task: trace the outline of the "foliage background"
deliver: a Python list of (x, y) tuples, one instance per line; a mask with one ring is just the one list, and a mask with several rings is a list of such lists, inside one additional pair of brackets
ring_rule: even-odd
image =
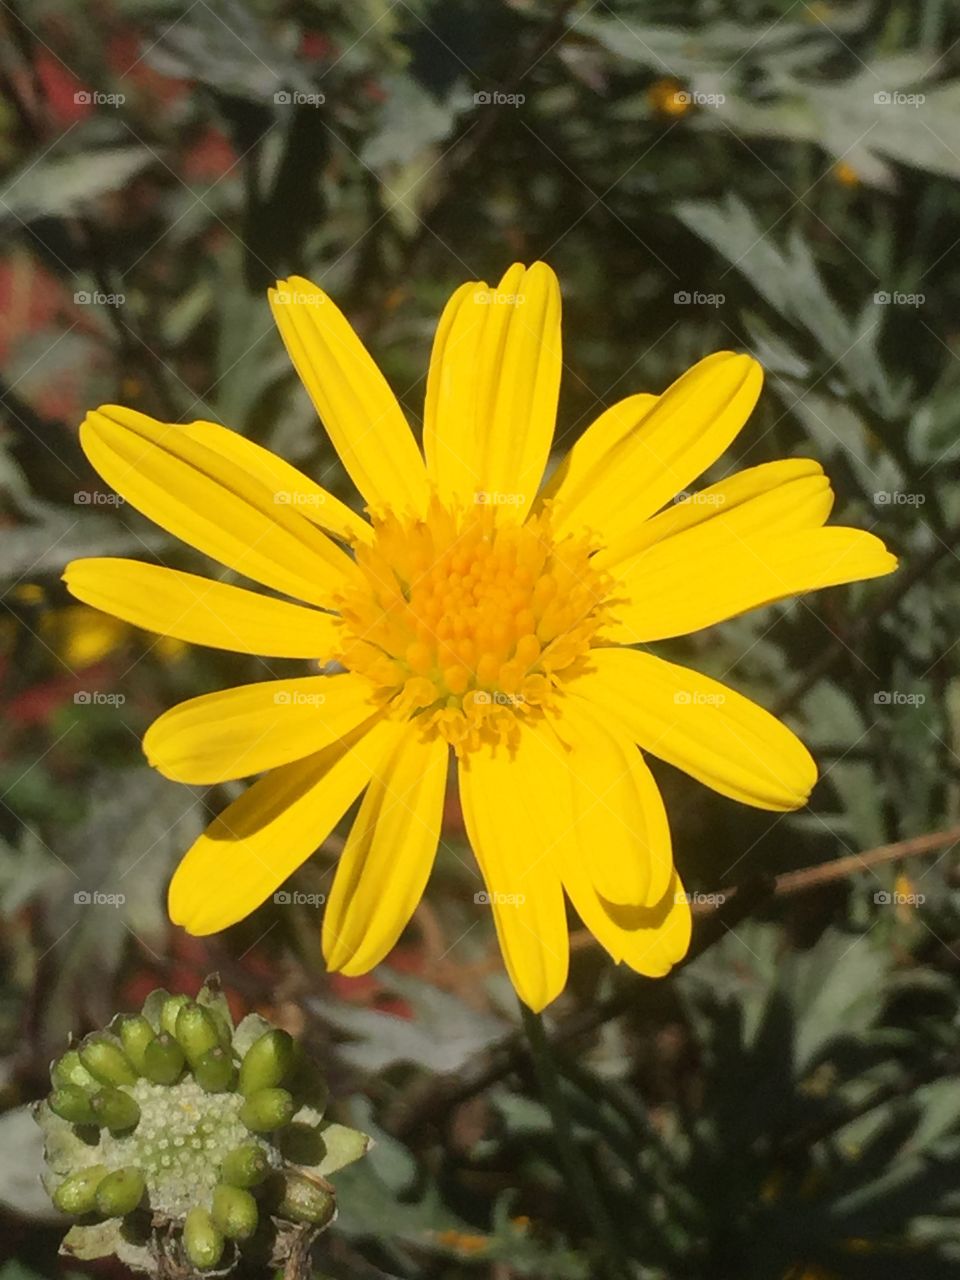
[[(342, 1181), (343, 1218), (322, 1247), (321, 1267), (336, 1277), (646, 1277), (750, 1280), (960, 1276), (960, 1021), (957, 883), (960, 590), (957, 586), (960, 207), (960, 13), (946, 0), (662, 0), (276, 0), (4, 1), (0, 7), (0, 539), (0, 908), (4, 967), (0, 999), (0, 1227), (7, 1280), (68, 1274), (55, 1251), (61, 1231), (34, 1185), (33, 1135), (21, 1105), (45, 1089), (45, 1064), (67, 1033), (101, 1023), (157, 984), (188, 991), (217, 966), (242, 1006), (263, 1008), (325, 1053), (343, 1114), (379, 1135), (377, 1152)], [(897, 577), (765, 610), (664, 648), (783, 712), (813, 747), (824, 773), (809, 811), (780, 817), (742, 809), (661, 766), (680, 869), (703, 895), (741, 886), (716, 910), (703, 902), (691, 961), (660, 984), (616, 972), (578, 935), (570, 990), (549, 1014), (559, 1068), (614, 1242), (566, 1186), (484, 908), (476, 904), (455, 805), (428, 897), (390, 962), (367, 980), (329, 979), (321, 967), (317, 908), (270, 903), (225, 935), (198, 943), (165, 922), (162, 891), (176, 858), (230, 791), (187, 792), (146, 769), (138, 739), (155, 713), (186, 696), (260, 676), (256, 661), (161, 642), (70, 604), (58, 576), (78, 553), (124, 553), (199, 568), (191, 554), (108, 498), (77, 447), (76, 427), (86, 407), (117, 400), (174, 421), (209, 417), (264, 442), (350, 496), (270, 321), (263, 290), (284, 272), (308, 274), (334, 294), (362, 332), (417, 425), (435, 316), (456, 284), (541, 255), (564, 283), (566, 363), (558, 441), (565, 448), (606, 403), (635, 390), (659, 390), (702, 354), (727, 346), (755, 352), (769, 374), (760, 408), (717, 472), (792, 454), (816, 456), (835, 480), (838, 518), (879, 532), (903, 558)], [(338, 846), (333, 838), (290, 887), (322, 895)], [(125, 897), (120, 907), (76, 901), (92, 891)]]

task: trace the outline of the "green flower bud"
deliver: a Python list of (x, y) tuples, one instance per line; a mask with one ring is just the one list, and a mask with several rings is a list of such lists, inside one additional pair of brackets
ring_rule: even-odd
[(223, 1235), (215, 1225), (209, 1212), (204, 1208), (198, 1206), (189, 1210), (186, 1215), (183, 1233), (184, 1250), (190, 1262), (200, 1271), (216, 1267), (222, 1255), (225, 1243)]
[(51, 1069), (51, 1079), (54, 1086), (58, 1087), (70, 1084), (78, 1086), (83, 1089), (96, 1088), (97, 1081), (83, 1065), (76, 1049), (70, 1049), (59, 1060), (55, 1061)]
[(248, 1129), (255, 1133), (267, 1133), (285, 1126), (290, 1122), (296, 1110), (296, 1104), (291, 1094), (282, 1088), (263, 1088), (247, 1097), (239, 1112), (239, 1118)]
[(185, 1056), (183, 1050), (171, 1033), (163, 1032), (149, 1043), (144, 1052), (144, 1073), (151, 1082), (158, 1085), (173, 1085), (179, 1079), (185, 1064)]
[(184, 994), (178, 994), (167, 998), (162, 1007), (160, 1014), (160, 1029), (173, 1037), (176, 1032), (176, 1021), (182, 1007), (189, 1002), (189, 997)]
[(90, 1099), (86, 1092), (75, 1084), (66, 1084), (54, 1090), (49, 1097), (48, 1102), (52, 1112), (73, 1124), (80, 1125), (94, 1125), (100, 1123), (91, 1105)]
[(149, 1043), (155, 1039), (155, 1032), (147, 1019), (142, 1015), (132, 1015), (122, 1019), (119, 1026), (119, 1033), (123, 1049), (133, 1065), (140, 1074), (144, 1074), (144, 1054)]
[(259, 1090), (279, 1086), (294, 1062), (294, 1043), (292, 1037), (282, 1030), (271, 1029), (259, 1037), (246, 1052), (240, 1066), (238, 1087), (240, 1092), (248, 1097)]
[(209, 1012), (194, 1002), (189, 1001), (180, 1008), (177, 1016), (175, 1034), (192, 1067), (204, 1054), (221, 1045), (217, 1026)]
[(202, 1055), (193, 1065), (194, 1075), (197, 1081), (206, 1092), (215, 1093), (223, 1092), (231, 1087), (235, 1078), (236, 1071), (231, 1053), (218, 1045)]
[(282, 1197), (277, 1207), (279, 1215), (297, 1222), (307, 1223), (325, 1227), (336, 1215), (336, 1200), (331, 1188), (301, 1174), (289, 1170), (284, 1177)]
[(233, 1186), (247, 1189), (258, 1185), (264, 1181), (272, 1168), (263, 1148), (255, 1143), (247, 1143), (228, 1153), (222, 1162), (221, 1171), (222, 1181)]
[(111, 1087), (104, 1087), (91, 1097), (90, 1104), (99, 1126), (108, 1128), (113, 1132), (120, 1132), (132, 1129), (137, 1125), (140, 1119), (140, 1107), (133, 1097), (119, 1089)]
[(86, 1039), (80, 1046), (78, 1051), (81, 1063), (100, 1084), (107, 1085), (133, 1085), (138, 1079), (137, 1072), (119, 1045), (105, 1037), (94, 1035)]
[(96, 1194), (99, 1184), (108, 1175), (104, 1165), (95, 1165), (70, 1174), (56, 1189), (53, 1194), (53, 1201), (57, 1208), (66, 1213), (77, 1216), (93, 1211), (96, 1205)]
[(256, 1201), (248, 1190), (225, 1184), (220, 1184), (214, 1188), (211, 1212), (213, 1222), (227, 1238), (238, 1240), (248, 1240), (255, 1232), (258, 1224), (258, 1207)]
[(108, 1174), (99, 1184), (96, 1191), (96, 1205), (100, 1213), (107, 1217), (120, 1217), (130, 1213), (139, 1206), (144, 1196), (146, 1185), (143, 1175), (135, 1168), (130, 1167), (116, 1170)]

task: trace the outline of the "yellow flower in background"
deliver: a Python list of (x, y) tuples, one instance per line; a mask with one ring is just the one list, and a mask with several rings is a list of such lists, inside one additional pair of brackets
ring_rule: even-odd
[(699, 362), (660, 395), (631, 395), (600, 414), (541, 488), (553, 437), (561, 370), (560, 293), (549, 266), (511, 266), (495, 290), (471, 281), (453, 293), (437, 328), (427, 383), (422, 454), (390, 388), (344, 316), (322, 290), (301, 277), (281, 283), (270, 299), (284, 343), (370, 516), (365, 520), (285, 461), (216, 423), (166, 424), (115, 405), (90, 413), (81, 428), (81, 445), (106, 482), (162, 527), (227, 567), (298, 603), (155, 565), (110, 557), (74, 561), (64, 575), (74, 596), (137, 625), (182, 640), (269, 657), (335, 661), (335, 673), (269, 680), (191, 699), (161, 715), (144, 736), (147, 758), (166, 776), (188, 784), (212, 784), (263, 773), (190, 848), (172, 880), (169, 902), (172, 919), (197, 935), (220, 930), (256, 909), (319, 845), (362, 792), (326, 907), (322, 947), (331, 970), (363, 974), (390, 952), (424, 891), (438, 845), (449, 758), (453, 748), (467, 833), (483, 875), (507, 969), (522, 1000), (539, 1011), (562, 991), (569, 966), (565, 895), (609, 955), (641, 973), (662, 976), (688, 950), (691, 912), (673, 866), (667, 815), (643, 753), (658, 755), (731, 798), (774, 811), (802, 806), (817, 776), (813, 759), (792, 732), (751, 701), (707, 677), (630, 646), (687, 634), (786, 596), (890, 572), (896, 562), (874, 535), (825, 524), (833, 498), (819, 464), (797, 458), (750, 468), (692, 495), (684, 492), (732, 443), (760, 395), (761, 369), (748, 356), (719, 352)]

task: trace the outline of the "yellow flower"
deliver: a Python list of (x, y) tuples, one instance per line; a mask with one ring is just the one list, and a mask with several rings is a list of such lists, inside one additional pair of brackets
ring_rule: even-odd
[(551, 269), (513, 265), (494, 290), (473, 281), (456, 290), (439, 322), (427, 382), (422, 455), (393, 393), (344, 316), (320, 289), (300, 277), (281, 283), (270, 298), (283, 341), (370, 516), (366, 521), (298, 470), (252, 442), (214, 423), (163, 424), (130, 409), (108, 406), (87, 415), (81, 445), (106, 482), (157, 523), (223, 565), (301, 604), (154, 565), (109, 558), (73, 561), (64, 577), (74, 596), (131, 622), (178, 639), (269, 657), (336, 661), (336, 672), (267, 681), (196, 697), (164, 713), (144, 736), (147, 757), (165, 776), (188, 784), (212, 784), (264, 773), (194, 844), (173, 876), (168, 903), (173, 920), (197, 935), (224, 929), (267, 899), (322, 842), (357, 796), (364, 793), (326, 905), (322, 945), (331, 970), (366, 972), (392, 949), (424, 890), (438, 844), (450, 747), (455, 751), (466, 830), (483, 875), (506, 966), (521, 999), (539, 1011), (563, 990), (569, 965), (565, 895), (610, 956), (647, 975), (664, 975), (689, 947), (690, 910), (673, 866), (667, 816), (642, 751), (666, 759), (725, 795), (762, 808), (785, 811), (803, 805), (816, 778), (815, 763), (794, 734), (763, 710), (724, 685), (632, 646), (689, 633), (783, 597), (891, 571), (894, 557), (867, 531), (824, 527), (833, 498), (819, 464), (798, 458), (752, 467), (671, 505), (671, 500), (726, 451), (755, 405), (763, 376), (754, 359), (724, 352), (707, 356), (660, 395), (631, 395), (600, 414), (541, 488), (553, 436), (561, 370), (560, 293)]

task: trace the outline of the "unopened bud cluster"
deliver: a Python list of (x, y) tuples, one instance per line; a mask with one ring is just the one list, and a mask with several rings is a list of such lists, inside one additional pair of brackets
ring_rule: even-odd
[(230, 1270), (247, 1241), (297, 1225), (322, 1230), (336, 1215), (335, 1191), (308, 1155), (305, 1165), (287, 1156), (284, 1136), (297, 1139), (296, 1146), (324, 1150), (322, 1112), (324, 1088), (317, 1072), (290, 1035), (253, 1015), (235, 1028), (215, 980), (210, 980), (196, 999), (154, 991), (139, 1014), (116, 1018), (107, 1031), (92, 1034), (69, 1050), (51, 1066), (52, 1091), (38, 1109), (38, 1120), (47, 1133), (48, 1187), (56, 1207), (87, 1225), (117, 1218), (130, 1227), (139, 1221), (146, 1257), (155, 1260), (158, 1275), (172, 1262), (191, 1271)]

